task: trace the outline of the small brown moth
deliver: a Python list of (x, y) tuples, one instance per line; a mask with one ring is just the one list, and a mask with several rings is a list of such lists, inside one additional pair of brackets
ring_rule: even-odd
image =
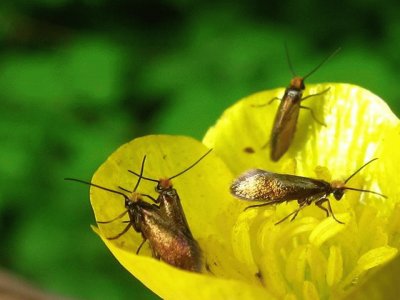
[(153, 204), (143, 201), (143, 196), (150, 197), (150, 196), (136, 192), (143, 174), (144, 165), (146, 157), (144, 157), (138, 180), (133, 191), (129, 196), (121, 192), (104, 187), (88, 182), (77, 179), (69, 178), (64, 179), (83, 183), (122, 196), (125, 201), (125, 206), (126, 210), (111, 220), (105, 221), (97, 221), (97, 223), (104, 224), (110, 223), (122, 218), (128, 214), (129, 220), (122, 222), (128, 225), (118, 234), (112, 237), (108, 237), (109, 240), (118, 239), (123, 235), (131, 228), (142, 235), (143, 239), (136, 252), (137, 255), (146, 240), (148, 240), (154, 257), (176, 267), (195, 272), (200, 272), (202, 263), (202, 257), (201, 250), (196, 240), (184, 230), (182, 230), (181, 225), (177, 223), (162, 211), (158, 205)]
[(320, 95), (328, 91), (329, 88), (319, 93), (309, 95), (305, 97), (301, 97), (305, 88), (304, 80), (310, 76), (316, 71), (328, 60), (336, 54), (341, 49), (338, 49), (324, 60), (306, 75), (303, 77), (297, 76), (294, 71), (290, 58), (286, 44), (285, 45), (286, 52), (289, 66), (293, 76), (289, 86), (285, 90), (284, 94), (282, 98), (274, 98), (269, 101), (268, 104), (275, 100), (281, 100), (280, 104), (276, 113), (272, 128), (270, 142), (269, 142), (271, 146), (270, 155), (271, 160), (278, 161), (288, 149), (293, 139), (299, 114), (300, 108), (309, 110), (315, 121), (324, 126), (326, 125), (316, 118), (311, 108), (301, 105), (303, 101), (312, 97)]
[[(344, 224), (336, 218), (332, 210), (328, 197), (331, 193), (336, 200), (341, 200), (344, 194), (345, 190), (351, 190), (372, 193), (387, 198), (385, 195), (370, 190), (360, 189), (345, 186), (348, 181), (365, 167), (378, 158), (369, 161), (362, 166), (344, 181), (332, 181), (331, 183), (321, 180), (292, 175), (274, 173), (258, 169), (249, 170), (238, 177), (233, 183), (230, 188), (232, 195), (242, 200), (255, 201), (262, 201), (262, 204), (249, 206), (246, 209), (282, 203), (297, 200), (300, 207), (275, 224), (281, 223), (292, 216), (291, 221), (295, 219), (300, 210), (314, 202), (320, 208), (326, 212), (327, 216), (331, 215), (339, 223)], [(327, 209), (322, 205), (327, 202)]]
[[(152, 199), (155, 203), (159, 204), (160, 210), (172, 220), (181, 230), (185, 232), (190, 236), (192, 236), (189, 226), (186, 219), (180, 199), (176, 189), (174, 189), (171, 180), (183, 174), (191, 169), (195, 166), (213, 150), (211, 149), (208, 151), (192, 164), (188, 167), (175, 175), (168, 178), (155, 179), (142, 176), (142, 179), (158, 183), (155, 189), (159, 195), (157, 199)], [(137, 176), (141, 175), (131, 170), (127, 170), (131, 173)]]

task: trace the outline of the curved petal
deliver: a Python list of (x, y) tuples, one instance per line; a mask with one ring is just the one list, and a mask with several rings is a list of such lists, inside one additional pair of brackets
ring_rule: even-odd
[[(268, 292), (255, 286), (249, 289), (250, 285), (242, 280), (247, 270), (234, 260), (230, 238), (230, 232), (234, 222), (243, 206), (229, 195), (228, 187), (233, 177), (225, 164), (212, 152), (198, 164), (187, 172), (172, 180), (178, 192), (189, 224), (193, 234), (203, 251), (204, 275), (196, 274), (177, 269), (150, 257), (151, 251), (146, 243), (139, 255), (135, 254), (143, 238), (132, 229), (116, 240), (107, 240), (107, 237), (114, 236), (122, 231), (126, 224), (119, 220), (106, 224), (99, 224), (98, 232), (110, 250), (124, 267), (160, 296), (167, 298), (184, 299), (182, 298), (206, 299), (212, 295), (219, 295), (223, 298), (237, 293), (237, 297), (265, 297)], [(147, 155), (143, 176), (156, 179), (174, 176), (198, 160), (208, 149), (198, 141), (187, 137), (154, 135), (136, 139), (120, 147), (101, 165), (92, 178), (92, 183), (120, 191), (119, 187), (129, 190), (133, 190), (138, 178), (127, 170), (139, 171), (143, 156)], [(97, 220), (103, 221), (113, 219), (124, 211), (123, 197), (91, 186), (91, 202)], [(155, 183), (142, 180), (138, 189), (140, 193), (152, 195), (156, 199)], [(252, 280), (261, 286), (254, 275)]]
[(250, 241), (234, 246), (235, 252), (248, 255), (241, 260), (249, 261), (258, 266), (270, 291), (277, 297), (285, 297), (291, 290), (298, 298), (313, 298), (316, 292), (322, 297), (342, 297), (351, 293), (364, 282), (370, 273), (366, 271), (365, 266), (374, 270), (395, 257), (400, 247), (399, 235), (400, 225), (398, 221), (400, 200), (400, 188), (394, 175), (400, 163), (400, 156), (396, 153), (400, 143), (400, 122), (380, 98), (368, 91), (357, 86), (346, 84), (325, 83), (307, 86), (307, 94), (314, 94), (329, 88), (328, 92), (305, 101), (319, 120), (324, 120), (325, 127), (315, 121), (309, 111), (301, 111), (296, 133), (288, 152), (277, 162), (272, 162), (269, 157), (269, 146), (262, 148), (268, 140), (278, 103), (260, 106), (283, 94), (283, 89), (279, 89), (257, 93), (243, 99), (227, 109), (215, 125), (207, 133), (203, 141), (208, 146), (214, 148), (216, 153), (223, 159), (236, 176), (247, 169), (258, 168), (273, 172), (291, 174), (327, 180), (336, 179), (345, 180), (362, 165), (373, 158), (380, 158), (352, 178), (346, 185), (359, 189), (368, 189), (388, 195), (387, 199), (371, 193), (363, 193), (347, 190), (342, 200), (338, 203), (331, 195), (330, 202), (337, 219), (344, 221), (344, 225), (339, 224), (315, 206), (305, 207), (294, 222), (287, 221), (277, 225), (273, 225), (298, 207), (296, 202), (251, 209), (240, 215), (234, 228), (238, 228), (235, 233), (243, 241)]
[(156, 260), (149, 257), (136, 255), (131, 251), (127, 251), (111, 244), (109, 240), (102, 238), (104, 242), (113, 254), (124, 267), (133, 275), (140, 280), (151, 290), (164, 299), (238, 299), (275, 299), (268, 291), (259, 286), (249, 284), (244, 281), (220, 278), (210, 273), (206, 274), (201, 274), (183, 271)]

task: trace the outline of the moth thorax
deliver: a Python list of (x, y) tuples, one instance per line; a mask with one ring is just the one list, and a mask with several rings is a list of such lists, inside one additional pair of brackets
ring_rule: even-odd
[(171, 180), (167, 178), (162, 178), (164, 179), (160, 179), (157, 185), (156, 190), (157, 192), (162, 191), (172, 188), (172, 184)]
[(300, 90), (304, 90), (305, 88), (304, 81), (302, 77), (296, 76), (295, 77), (291, 79), (290, 83), (290, 87), (294, 89)]

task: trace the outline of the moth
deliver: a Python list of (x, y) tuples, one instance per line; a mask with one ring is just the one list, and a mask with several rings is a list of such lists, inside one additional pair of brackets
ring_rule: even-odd
[[(365, 167), (378, 158), (374, 158), (363, 165), (344, 181), (333, 181), (330, 183), (322, 180), (299, 176), (284, 174), (280, 174), (257, 169), (250, 170), (245, 172), (236, 179), (234, 181), (230, 188), (232, 195), (240, 199), (250, 201), (259, 201), (264, 203), (247, 207), (246, 209), (271, 205), (297, 200), (299, 207), (287, 216), (275, 224), (281, 223), (292, 216), (291, 221), (293, 221), (301, 210), (305, 207), (314, 203), (321, 209), (326, 212), (327, 216), (331, 215), (339, 223), (344, 224), (336, 218), (332, 210), (328, 196), (332, 194), (337, 201), (341, 200), (346, 190), (350, 190), (375, 194), (385, 198), (386, 196), (377, 192), (369, 190), (350, 187), (346, 186), (347, 182)], [(327, 202), (327, 207), (322, 206)]]
[[(197, 160), (188, 167), (173, 176), (166, 178), (156, 179), (143, 176), (142, 175), (142, 179), (158, 183), (156, 184), (155, 190), (159, 195), (156, 199), (152, 198), (154, 202), (159, 205), (161, 211), (178, 226), (181, 230), (185, 232), (190, 236), (192, 236), (181, 202), (180, 198), (176, 189), (174, 188), (171, 180), (185, 173), (191, 169), (195, 166), (207, 156), (212, 150), (212, 149), (209, 150)], [(127, 170), (131, 173), (137, 176), (141, 175), (131, 170)]]
[(96, 221), (100, 224), (106, 224), (111, 223), (120, 219), (127, 215), (129, 219), (122, 222), (128, 224), (119, 234), (106, 238), (110, 240), (118, 239), (132, 228), (137, 232), (141, 234), (143, 239), (136, 252), (138, 255), (141, 248), (146, 241), (150, 241), (149, 242), (153, 257), (161, 260), (173, 266), (186, 270), (196, 272), (200, 272), (202, 264), (202, 252), (197, 242), (190, 233), (190, 236), (186, 230), (182, 230), (181, 224), (177, 224), (175, 219), (171, 219), (163, 210), (161, 210), (159, 205), (149, 203), (143, 200), (143, 197), (149, 195), (137, 193), (137, 189), (142, 177), (146, 155), (143, 159), (140, 174), (134, 189), (128, 196), (122, 192), (77, 179), (69, 178), (64, 179), (82, 183), (122, 196), (124, 198), (125, 210), (113, 219), (105, 221)]
[(282, 98), (275, 97), (268, 102), (268, 104), (275, 100), (280, 100), (280, 104), (276, 113), (272, 128), (269, 142), (270, 146), (270, 159), (277, 162), (286, 152), (290, 146), (294, 137), (300, 109), (306, 109), (310, 111), (311, 115), (315, 121), (324, 126), (326, 125), (316, 118), (311, 108), (302, 105), (301, 103), (307, 99), (323, 94), (329, 90), (329, 88), (322, 91), (322, 92), (313, 94), (303, 97), (303, 92), (305, 89), (304, 81), (316, 71), (328, 60), (335, 55), (341, 49), (338, 49), (324, 60), (306, 75), (302, 77), (296, 75), (291, 62), (286, 44), (285, 45), (288, 63), (293, 76), (288, 87), (286, 88)]

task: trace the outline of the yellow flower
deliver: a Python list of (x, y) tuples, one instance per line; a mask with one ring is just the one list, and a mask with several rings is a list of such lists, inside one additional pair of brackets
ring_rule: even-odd
[[(331, 87), (325, 94), (306, 100), (318, 119), (325, 121), (326, 128), (315, 122), (308, 111), (301, 111), (296, 133), (292, 145), (279, 162), (269, 161), (269, 148), (261, 149), (268, 140), (278, 103), (256, 107), (284, 94), (282, 88), (251, 95), (227, 109), (214, 127), (210, 129), (201, 143), (187, 137), (149, 136), (134, 140), (115, 151), (93, 176), (92, 182), (115, 190), (120, 186), (131, 191), (138, 179), (127, 170), (139, 171), (143, 156), (148, 155), (143, 176), (157, 179), (174, 175), (186, 168), (204, 154), (208, 147), (215, 150), (191, 170), (172, 181), (178, 192), (190, 227), (203, 252), (204, 270), (199, 274), (178, 269), (152, 258), (150, 248), (146, 243), (139, 255), (135, 254), (142, 237), (132, 230), (117, 240), (106, 239), (120, 232), (127, 225), (119, 221), (100, 225), (97, 231), (111, 251), (125, 268), (161, 297), (171, 299), (336, 299), (351, 295), (360, 298), (364, 289), (362, 285), (381, 266), (396, 257), (400, 244), (400, 190), (396, 174), (400, 161), (396, 151), (400, 143), (400, 122), (381, 99), (363, 89), (350, 84), (329, 84), (307, 85), (305, 97)], [(242, 210), (253, 203), (235, 199), (228, 192), (234, 178), (244, 171), (253, 168), (326, 180), (345, 179), (365, 162), (376, 157), (380, 159), (369, 165), (348, 182), (348, 186), (373, 190), (388, 195), (387, 199), (371, 194), (347, 190), (341, 201), (330, 199), (335, 216), (346, 224), (338, 223), (314, 205), (304, 208), (293, 222), (275, 223), (297, 208), (297, 201), (271, 206)], [(125, 209), (121, 196), (91, 187), (91, 200), (97, 221), (113, 219)], [(155, 197), (154, 182), (142, 181), (137, 191)], [(380, 292), (368, 296), (381, 296)]]

